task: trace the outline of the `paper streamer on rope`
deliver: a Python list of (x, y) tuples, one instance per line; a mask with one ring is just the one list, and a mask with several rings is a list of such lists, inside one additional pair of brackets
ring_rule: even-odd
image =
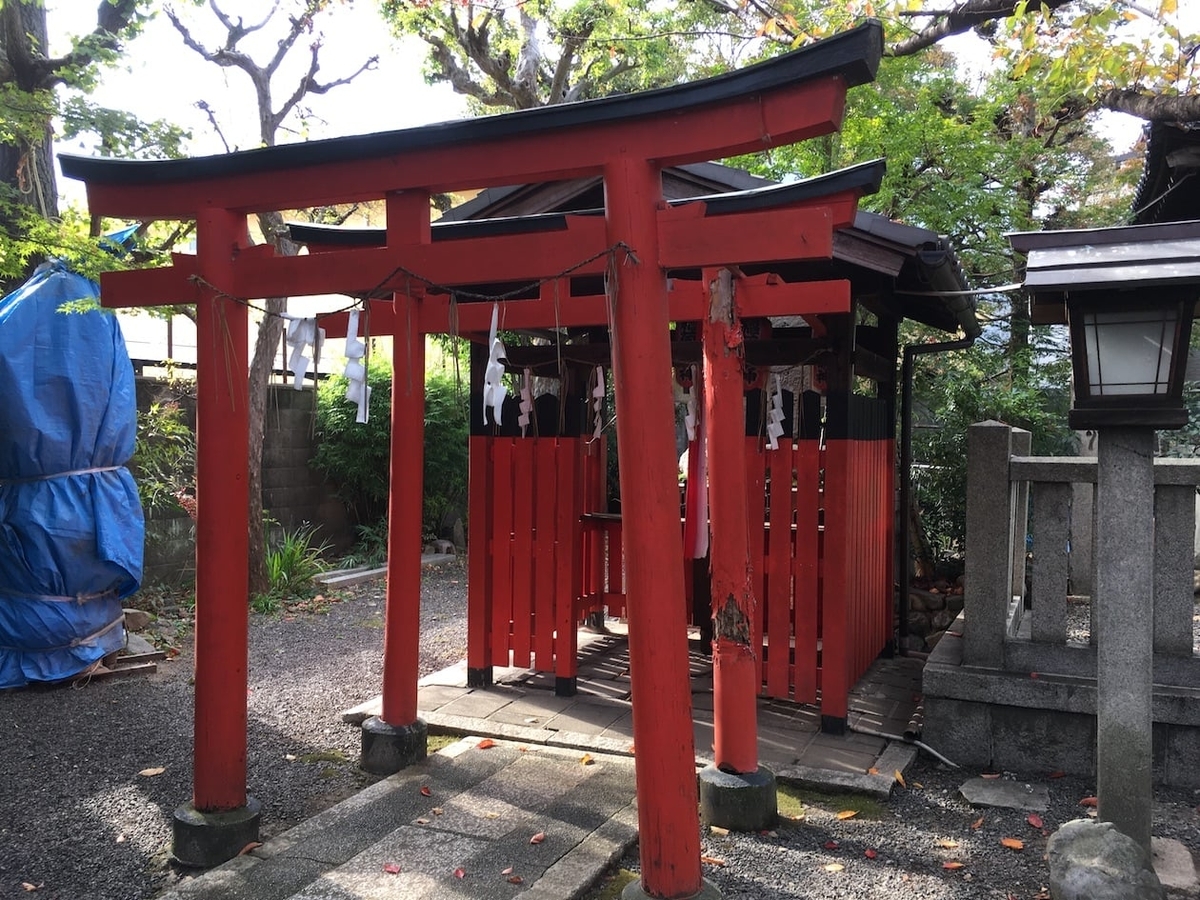
[[(285, 312), (280, 315), (287, 323), (286, 344), (291, 350), (288, 367), (294, 375), (293, 384), (295, 390), (301, 390), (310, 366), (319, 363), (321, 351), (326, 331), (318, 327), (315, 317), (309, 318), (293, 316)], [(305, 351), (312, 347), (311, 357)]]
[(483, 420), (486, 425), (488, 410), (491, 408), (493, 421), (497, 426), (501, 425), (502, 409), (507, 390), (503, 382), (504, 366), (501, 361), (506, 359), (505, 347), (498, 337), (498, 325), (499, 305), (493, 304), (489, 341), (489, 358), (484, 376), (483, 399)]
[(369, 405), (371, 389), (366, 383), (367, 374), (365, 365), (360, 361), (365, 357), (366, 349), (365, 343), (358, 339), (358, 332), (360, 311), (356, 309), (349, 312), (345, 347), (346, 365), (343, 373), (348, 380), (346, 400), (357, 405), (356, 423), (367, 424), (369, 417)]
[(596, 385), (592, 391), (594, 415), (594, 428), (593, 439), (600, 439), (603, 429), (603, 406), (605, 395), (605, 375), (603, 366), (596, 366), (595, 370), (596, 378)]
[(520, 398), (518, 423), (521, 428), (522, 437), (526, 436), (533, 404), (532, 391), (532, 376), (530, 368), (524, 368), (523, 381), (520, 394)]
[(691, 380), (692, 386), (685, 390), (686, 413), (684, 419), (687, 441), (690, 443), (696, 440), (697, 415), (696, 382), (697, 375), (695, 365), (691, 369)]
[(782, 425), (784, 417), (783, 398), (779, 376), (775, 374), (774, 378), (775, 384), (775, 390), (771, 397), (771, 407), (766, 428), (767, 448), (774, 450), (779, 448), (778, 439), (784, 432)]

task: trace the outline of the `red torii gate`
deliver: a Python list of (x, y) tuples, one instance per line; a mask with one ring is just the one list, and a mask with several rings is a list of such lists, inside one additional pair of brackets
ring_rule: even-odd
[[(197, 304), (198, 392), (195, 762), (193, 801), (176, 811), (173, 853), (183, 862), (207, 866), (231, 857), (257, 836), (259, 805), (246, 794), (247, 538), (241, 527), (247, 505), (247, 299), (268, 296), (368, 292), (404, 286), (403, 270), (444, 285), (548, 279), (594, 256), (579, 272), (601, 273), (618, 248), (629, 248), (631, 264), (618, 266), (617, 300), (578, 315), (580, 321), (608, 322), (612, 328), (619, 453), (641, 464), (621, 467), (629, 621), (642, 865), (641, 890), (654, 897), (691, 898), (705, 886), (701, 880), (671, 391), (666, 270), (831, 255), (831, 229), (850, 222), (857, 193), (789, 213), (787, 231), (773, 211), (749, 211), (708, 219), (698, 207), (664, 208), (660, 169), (797, 142), (839, 128), (847, 87), (872, 79), (883, 48), (881, 28), (873, 23), (749, 69), (674, 88), (401, 131), (274, 147), (200, 159), (144, 162), (61, 157), (64, 174), (86, 181), (91, 213), (110, 217), (196, 220), (197, 255), (175, 257), (172, 267), (104, 275), (102, 301), (109, 307)], [(425, 730), (417, 715), (423, 432), (423, 334), (450, 328), (449, 301), (415, 292), (393, 297), (395, 353), (383, 716), (364, 737), (364, 758), (401, 766), (425, 755)], [(436, 192), (595, 175), (605, 178), (605, 217), (569, 217), (565, 231), (434, 242), (430, 240), (430, 195)], [(387, 209), (387, 246), (298, 257), (274, 257), (270, 248), (249, 246), (247, 214), (383, 198)], [(540, 327), (555, 324), (555, 309), (543, 300), (515, 302), (506, 324), (516, 328), (515, 309)], [(726, 679), (725, 709), (754, 709), (754, 678)], [(828, 284), (829, 310), (849, 311), (849, 287)], [(783, 310), (758, 307), (748, 291), (737, 314), (766, 316)], [(730, 751), (742, 770), (750, 768), (742, 740)], [(485, 328), (462, 317), (483, 313), (459, 308), (459, 329)], [(732, 584), (739, 607), (754, 600)], [(732, 572), (736, 559), (713, 565)], [(745, 527), (744, 509), (732, 524)], [(814, 295), (806, 284), (805, 310)]]

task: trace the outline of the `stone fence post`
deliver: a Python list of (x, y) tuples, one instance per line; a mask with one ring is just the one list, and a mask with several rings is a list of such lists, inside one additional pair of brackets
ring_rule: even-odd
[(966, 665), (999, 668), (1003, 666), (1006, 613), (1012, 597), (1013, 547), (1012, 495), (1010, 490), (1009, 469), (1012, 447), (1012, 429), (1003, 423), (989, 420), (969, 426), (966, 522), (965, 616), (963, 660)]

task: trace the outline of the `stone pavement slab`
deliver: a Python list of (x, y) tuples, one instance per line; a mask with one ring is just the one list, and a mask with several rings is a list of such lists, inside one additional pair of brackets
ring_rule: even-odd
[(372, 900), (376, 898), (521, 898), (525, 900), (563, 900), (583, 894), (610, 863), (623, 854), (636, 838), (634, 771), (631, 758), (592, 754), (586, 766), (577, 750), (499, 742), (483, 750), (474, 735), (365, 790), (246, 854), (177, 887), (159, 900)]
[(993, 779), (977, 778), (970, 779), (960, 787), (960, 794), (973, 806), (1045, 811), (1048, 807), (1049, 793), (1047, 785), (1036, 783), (1029, 783), (1001, 777)]

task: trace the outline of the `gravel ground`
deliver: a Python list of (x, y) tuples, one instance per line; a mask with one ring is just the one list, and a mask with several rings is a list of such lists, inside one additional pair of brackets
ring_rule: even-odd
[[(168, 623), (165, 628), (184, 650), (176, 659), (160, 664), (158, 675), (93, 682), (81, 687), (59, 687), (0, 692), (0, 898), (35, 897), (39, 900), (141, 900), (155, 896), (186, 874), (168, 862), (172, 813), (191, 793), (192, 702), (190, 634)], [(381, 685), (384, 594), (381, 579), (343, 592), (345, 600), (328, 605), (323, 612), (251, 614), (248, 788), (263, 803), (262, 838), (279, 833), (374, 781), (355, 767), (360, 749), (360, 733), (340, 723), (340, 711), (378, 694)], [(423, 580), (421, 672), (431, 672), (456, 662), (465, 654), (466, 580), (460, 565), (428, 572)], [(141, 776), (138, 772), (161, 767), (159, 776)]]
[[(190, 634), (173, 634), (185, 651), (153, 676), (95, 682), (79, 688), (63, 687), (0, 693), (0, 897), (34, 897), (47, 900), (147, 900), (186, 875), (167, 861), (172, 810), (191, 795), (192, 704)], [(951, 771), (921, 760), (886, 805), (867, 804), (848, 798), (807, 798), (802, 820), (784, 820), (772, 835), (703, 835), (703, 853), (725, 865), (706, 864), (706, 875), (727, 898), (875, 898), (913, 900), (1038, 897), (1046, 884), (1045, 834), (1028, 823), (1025, 812), (971, 809), (957, 794), (958, 785), (976, 772)], [(321, 613), (295, 611), (251, 617), (249, 789), (264, 804), (262, 836), (277, 834), (361, 788), (372, 779), (357, 770), (359, 733), (339, 723), (339, 711), (378, 693), (381, 678), (383, 585), (375, 582), (352, 589)], [(465, 646), (465, 576), (459, 566), (426, 574), (422, 600), (422, 672), (432, 671), (461, 659)], [(1160, 790), (1156, 796), (1155, 835), (1176, 838), (1200, 853), (1200, 797), (1190, 791)], [(1031, 773), (1050, 787), (1051, 809), (1041, 814), (1046, 833), (1087, 811), (1078, 801), (1095, 793), (1094, 782)], [(1024, 841), (1021, 852), (1001, 846), (1003, 836)], [(855, 818), (837, 819), (838, 811), (861, 805)], [(637, 870), (636, 848), (621, 865)], [(944, 862), (963, 862), (962, 869), (944, 870)], [(157, 777), (137, 773), (163, 766)]]
[[(800, 820), (783, 819), (773, 832), (756, 835), (718, 835), (706, 831), (701, 837), (705, 877), (719, 888), (725, 900), (873, 900), (886, 897), (890, 900), (993, 900), (1048, 900), (1048, 870), (1044, 855), (1048, 836), (1067, 821), (1088, 815), (1080, 800), (1095, 793), (1095, 785), (1079, 778), (1029, 775), (1050, 787), (1050, 806), (1040, 816), (1041, 828), (1029, 824), (1027, 811), (971, 808), (958, 793), (960, 784), (979, 773), (950, 769), (922, 758), (884, 805), (851, 797), (806, 797)], [(1194, 853), (1200, 852), (1200, 816), (1193, 791), (1159, 790), (1156, 794), (1153, 834), (1179, 840)], [(621, 860), (621, 868), (638, 871), (636, 849)], [(1022, 841), (1023, 850), (1008, 849), (1000, 843), (1006, 836)], [(837, 813), (850, 809), (860, 810), (853, 818), (839, 819)], [(944, 868), (944, 863), (962, 863), (961, 867)], [(603, 897), (603, 886), (591, 896)]]

